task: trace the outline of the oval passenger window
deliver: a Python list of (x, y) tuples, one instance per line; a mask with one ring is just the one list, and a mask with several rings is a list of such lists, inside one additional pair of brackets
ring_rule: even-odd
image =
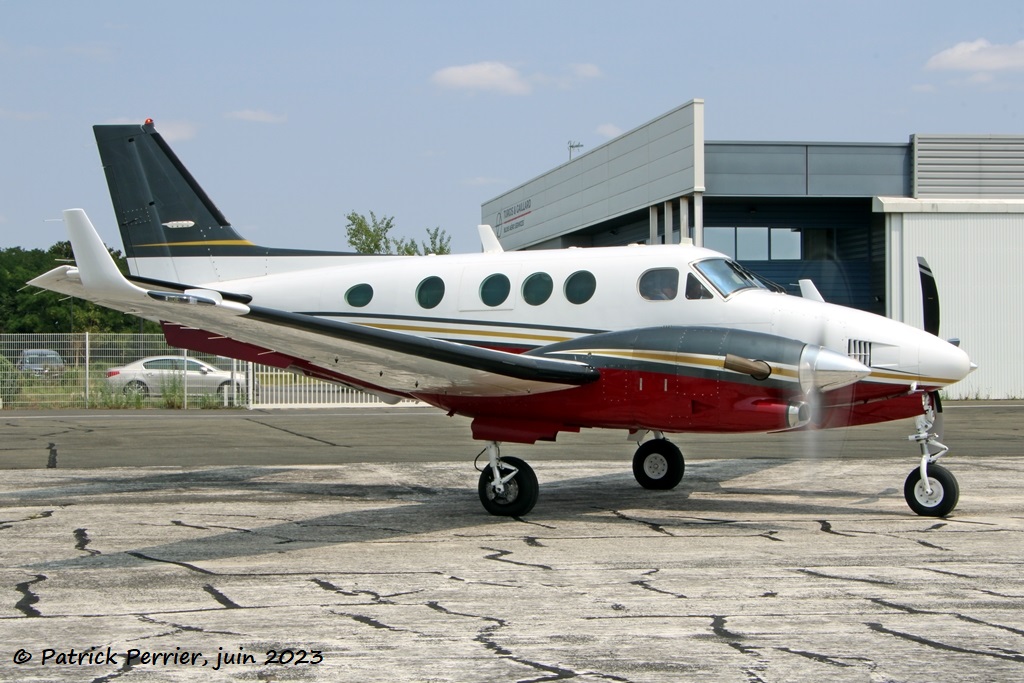
[(443, 298), (445, 290), (445, 286), (443, 281), (440, 277), (432, 276), (423, 280), (417, 288), (416, 297), (419, 304), (424, 308), (431, 309), (437, 306)]
[(524, 282), (522, 288), (522, 295), (527, 304), (534, 306), (540, 305), (546, 302), (553, 292), (553, 280), (549, 274), (541, 272), (529, 275)]
[(503, 274), (494, 274), (486, 278), (483, 282), (480, 289), (480, 297), (484, 304), (491, 307), (498, 306), (505, 302), (509, 295), (510, 291), (510, 282), (508, 277)]
[(570, 276), (566, 281), (565, 286), (565, 296), (573, 304), (582, 304), (590, 300), (596, 290), (596, 279), (594, 275), (587, 271), (578, 271)]
[(373, 289), (371, 285), (363, 283), (352, 287), (346, 292), (345, 297), (346, 302), (351, 306), (356, 307), (364, 307), (372, 300), (373, 294)]

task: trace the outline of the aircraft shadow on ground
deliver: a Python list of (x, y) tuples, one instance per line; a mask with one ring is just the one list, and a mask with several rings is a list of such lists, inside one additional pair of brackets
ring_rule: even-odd
[[(275, 554), (296, 550), (358, 542), (366, 542), (492, 526), (497, 534), (508, 535), (508, 523), (550, 526), (612, 512), (634, 523), (637, 518), (668, 526), (688, 524), (687, 520), (728, 524), (743, 524), (753, 514), (782, 518), (805, 516), (820, 520), (864, 513), (865, 507), (896, 490), (876, 492), (831, 490), (731, 488), (719, 482), (759, 473), (790, 462), (771, 458), (701, 462), (690, 467), (682, 483), (672, 491), (651, 491), (640, 488), (628, 472), (577, 477), (542, 484), (539, 506), (525, 519), (490, 516), (480, 506), (475, 488), (389, 484), (360, 484), (270, 481), (270, 477), (291, 471), (286, 467), (231, 467), (146, 475), (134, 478), (78, 477), (67, 482), (6, 495), (21, 504), (68, 505), (86, 498), (104, 498), (129, 494), (174, 492), (183, 503), (209, 501), (210, 489), (250, 493), (249, 501), (265, 496), (268, 505), (280, 504), (280, 510), (247, 527), (240, 518), (232, 519), (219, 513), (215, 521), (203, 513), (175, 512), (169, 516), (183, 519), (147, 519), (145, 523), (190, 527), (211, 531), (209, 535), (106, 554), (98, 538), (89, 548), (93, 555), (36, 564), (34, 569), (89, 568), (95, 569), (140, 566), (154, 561), (182, 564)], [(294, 518), (288, 504), (295, 496), (333, 499), (358, 509), (310, 518)], [(714, 494), (692, 498), (694, 492)], [(148, 504), (136, 496), (135, 505)]]

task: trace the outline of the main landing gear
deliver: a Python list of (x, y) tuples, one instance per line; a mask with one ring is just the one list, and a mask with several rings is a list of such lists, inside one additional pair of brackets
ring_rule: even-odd
[(926, 516), (943, 517), (951, 513), (958, 503), (959, 489), (957, 480), (949, 470), (934, 463), (948, 452), (949, 448), (940, 442), (942, 422), (941, 404), (937, 392), (922, 394), (923, 414), (917, 418), (917, 433), (908, 437), (909, 440), (918, 442), (921, 452), (921, 464), (910, 472), (905, 482), (904, 489), (905, 498), (910, 508), (919, 515)]
[(528, 514), (536, 504), (539, 494), (539, 485), (535, 472), (525, 461), (514, 457), (501, 458), (498, 442), (489, 442), (486, 449), (488, 454), (488, 463), (481, 472), (478, 487), (479, 497), (485, 509), (493, 515), (516, 517)]
[[(535, 472), (525, 461), (514, 457), (501, 457), (498, 442), (489, 442), (486, 448), (488, 463), (481, 470), (478, 486), (478, 494), (485, 509), (493, 515), (515, 517), (524, 516), (532, 510), (538, 500), (539, 486)], [(685, 463), (680, 449), (665, 438), (661, 432), (654, 432), (654, 438), (639, 445), (633, 457), (633, 473), (638, 483), (646, 489), (663, 490), (671, 489), (678, 485), (684, 475)], [(634, 436), (638, 441), (644, 437), (645, 431)]]
[[(639, 444), (633, 458), (633, 472), (636, 480), (643, 488), (657, 490), (668, 490), (678, 485), (683, 477), (685, 469), (684, 457), (676, 445), (664, 438), (663, 433), (655, 431), (653, 439)], [(646, 432), (641, 432), (634, 435), (638, 442), (642, 439)]]

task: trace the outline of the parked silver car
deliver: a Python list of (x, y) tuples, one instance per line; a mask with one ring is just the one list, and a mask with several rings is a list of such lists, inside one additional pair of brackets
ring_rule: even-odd
[(121, 367), (112, 368), (107, 371), (106, 380), (113, 390), (122, 391), (127, 395), (138, 395), (142, 397), (157, 396), (173, 391), (185, 391), (189, 394), (231, 394), (233, 381), (238, 398), (246, 396), (246, 377), (244, 373), (236, 373), (232, 379), (232, 373), (196, 359), (177, 356), (155, 356), (141, 359)]

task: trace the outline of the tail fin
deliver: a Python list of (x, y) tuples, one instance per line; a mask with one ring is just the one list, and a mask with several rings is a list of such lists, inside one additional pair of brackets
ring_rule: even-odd
[[(321, 252), (261, 247), (245, 239), (235, 230), (156, 130), (151, 119), (140, 125), (96, 125), (94, 132), (131, 273), (139, 278), (179, 282), (211, 282), (268, 273), (266, 257), (341, 256), (341, 252)], [(272, 270), (285, 271), (314, 265), (303, 259), (285, 259)], [(218, 267), (218, 263), (232, 262), (232, 267)]]

